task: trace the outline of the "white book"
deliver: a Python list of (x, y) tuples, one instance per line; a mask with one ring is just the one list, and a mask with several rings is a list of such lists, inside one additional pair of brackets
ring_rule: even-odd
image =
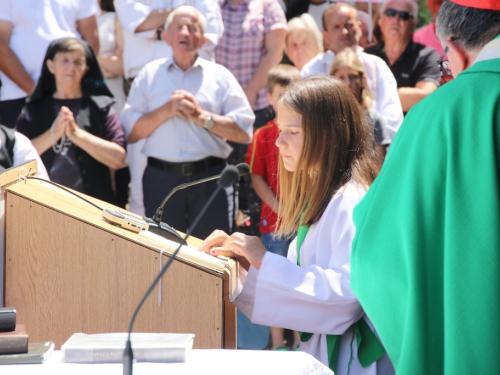
[[(123, 354), (127, 338), (127, 333), (115, 333), (93, 334), (75, 333), (61, 346), (63, 361), (69, 363), (121, 363), (123, 359)], [(192, 348), (195, 334), (159, 333), (132, 333), (131, 338), (132, 347), (135, 360), (139, 362), (185, 362), (187, 354)]]

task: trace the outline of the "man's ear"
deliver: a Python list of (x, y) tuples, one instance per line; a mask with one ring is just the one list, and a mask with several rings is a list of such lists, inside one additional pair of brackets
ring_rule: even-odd
[(208, 41), (209, 43), (209, 39), (205, 36), (203, 36), (203, 38), (199, 48), (203, 47)]
[(324, 44), (325, 44), (326, 41), (326, 44), (329, 48), (329, 44), (328, 35), (327, 31), (323, 29), (322, 32)]
[(472, 65), (473, 62), (470, 57), (468, 53), (464, 51), (459, 41), (446, 40), (445, 43), (449, 49), (447, 54), (449, 59), (452, 70), (452, 72), (455, 77), (460, 73)]
[(162, 40), (164, 40), (171, 48), (172, 46), (168, 37), (168, 34), (166, 30), (164, 30), (161, 32), (161, 36)]

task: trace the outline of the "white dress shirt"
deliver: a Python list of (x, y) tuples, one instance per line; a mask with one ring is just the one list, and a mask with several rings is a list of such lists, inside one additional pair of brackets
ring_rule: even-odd
[[(292, 242), (288, 251), (288, 259), (269, 252), (264, 257), (259, 271), (251, 266), (248, 273), (240, 267), (240, 281), (244, 282), (243, 290), (233, 303), (254, 323), (314, 333), (309, 341), (301, 343), (300, 350), (310, 354), (328, 366), (328, 358), (326, 335), (342, 335), (336, 375), (348, 374), (349, 360), (352, 354), (351, 375), (392, 374), (392, 366), (386, 357), (363, 369), (357, 358), (356, 337), (351, 345), (353, 337), (350, 326), (364, 316), (363, 310), (356, 297), (350, 288), (350, 267), (351, 246), (355, 233), (355, 228), (352, 218), (353, 210), (364, 194), (364, 190), (350, 182), (344, 191), (338, 193), (333, 197), (319, 221), (311, 226), (302, 244), (300, 254), (301, 266), (297, 266), (297, 238)], [(365, 317), (373, 330), (372, 323)]]
[(115, 0), (114, 3), (116, 12), (123, 29), (124, 43), (123, 59), (124, 65), (124, 74), (126, 78), (134, 78), (142, 68), (148, 63), (157, 59), (171, 57), (172, 52), (171, 49), (164, 40), (157, 40), (157, 35), (156, 30), (152, 30), (136, 33), (135, 30), (149, 15), (154, 9), (172, 9), (182, 5), (188, 5), (192, 6), (198, 10), (204, 15), (206, 22), (206, 30), (204, 35), (208, 40), (199, 52), (200, 56), (214, 62), (215, 60), (214, 50), (223, 33), (223, 24), (219, 4), (217, 0)]
[[(160, 59), (147, 64), (139, 73), (134, 81), (125, 106), (122, 112), (121, 119), (127, 138), (137, 121), (141, 116), (154, 110), (165, 104), (176, 90), (184, 90), (193, 94), (198, 104), (205, 110), (212, 113), (229, 117), (252, 138), (252, 127), (255, 117), (242, 89), (233, 75), (223, 66), (204, 59), (198, 58), (190, 69), (184, 72), (174, 63), (173, 59)], [(157, 128), (146, 140), (143, 150), (144, 155), (172, 162), (195, 161), (211, 156), (227, 159), (232, 149), (224, 139), (198, 125), (193, 121), (174, 116), (170, 118)]]
[[(402, 108), (397, 89), (397, 83), (390, 69), (384, 61), (376, 56), (364, 53), (362, 48), (358, 46), (357, 51), (358, 56), (365, 67), (368, 84), (373, 97), (373, 105), (376, 110), (380, 112), (386, 121), (389, 136), (393, 139), (404, 118)], [(329, 71), (335, 56), (334, 51), (327, 51), (319, 54), (304, 66), (301, 71), (301, 75), (304, 77), (312, 75), (328, 75)]]

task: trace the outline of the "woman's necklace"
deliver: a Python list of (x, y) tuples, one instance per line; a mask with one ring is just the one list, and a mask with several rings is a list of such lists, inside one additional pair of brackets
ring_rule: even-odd
[(55, 140), (54, 133), (55, 125), (58, 117), (56, 117), (51, 127), (50, 131), (52, 146), (53, 151), (57, 154), (59, 154), (63, 151), (66, 138), (65, 134), (64, 133), (60, 139), (59, 143)]

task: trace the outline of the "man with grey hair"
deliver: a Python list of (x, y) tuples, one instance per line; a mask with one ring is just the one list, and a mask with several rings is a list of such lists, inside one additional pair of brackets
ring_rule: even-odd
[(366, 53), (378, 56), (388, 64), (397, 81), (399, 95), (404, 112), (408, 112), (410, 108), (439, 87), (440, 71), (436, 62), (439, 57), (435, 49), (414, 42), (413, 37), (418, 11), (416, 2), (412, 0), (389, 0), (380, 7), (380, 17), (378, 21), (383, 39), (378, 45), (366, 49)]
[[(122, 112), (121, 118), (129, 143), (146, 139), (142, 153), (149, 158), (143, 179), (144, 205), (147, 216), (152, 216), (168, 192), (177, 185), (220, 174), (232, 149), (226, 141), (245, 143), (251, 139), (254, 116), (243, 90), (230, 72), (222, 66), (199, 57), (198, 52), (207, 39), (203, 36), (205, 23), (203, 15), (192, 6), (182, 6), (172, 11), (168, 17), (161, 37), (172, 49), (172, 58), (161, 59), (148, 63), (138, 74), (134, 81), (126, 104)], [(164, 221), (181, 231), (186, 232), (195, 217), (216, 187), (216, 180), (178, 192), (175, 198), (167, 203), (163, 216)], [(233, 219), (231, 191), (222, 191), (214, 202), (209, 220), (202, 221), (192, 235), (203, 239), (216, 229), (230, 230)]]
[(499, 345), (500, 327), (500, 182), (500, 0), (446, 0), (439, 11), (437, 21), (437, 33), (445, 47), (441, 62), (447, 54), (455, 78), (420, 102), (409, 112), (384, 164), (383, 170), (353, 213), (356, 231), (351, 260), (352, 268), (351, 286), (377, 330), (398, 374), (452, 375), (457, 374), (498, 374), (500, 367)]

